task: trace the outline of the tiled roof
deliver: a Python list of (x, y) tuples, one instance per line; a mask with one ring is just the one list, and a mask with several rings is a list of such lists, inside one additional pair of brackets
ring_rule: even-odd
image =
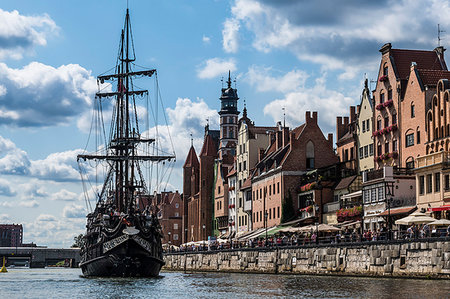
[(193, 146), (191, 146), (190, 151), (189, 149), (188, 155), (185, 162), (183, 167), (199, 167), (199, 163), (195, 150)]
[(437, 70), (442, 70), (447, 68), (442, 66), (438, 56), (435, 51), (416, 50), (396, 49), (391, 49), (390, 53), (394, 61), (393, 62), (397, 71), (397, 73), (400, 79), (405, 79), (409, 76), (410, 72), (411, 62), (415, 62), (418, 69)]
[(306, 124), (303, 124), (298, 127), (292, 130), (292, 132), (293, 132), (296, 139), (298, 139), (301, 134), (302, 133), (304, 128)]
[[(408, 214), (415, 210), (417, 208), (414, 206), (412, 207), (406, 207), (400, 208), (390, 209), (390, 215), (395, 215)], [(389, 211), (387, 210), (377, 215), (380, 216), (387, 216), (389, 215)]]
[(233, 167), (230, 172), (229, 172), (227, 176), (229, 177), (235, 175), (236, 173), (236, 169)]
[(243, 189), (247, 189), (251, 187), (252, 183), (250, 178), (249, 178), (247, 179), (246, 179), (240, 189), (242, 190)]
[(207, 134), (205, 138), (202, 149), (200, 153), (200, 156), (217, 156), (217, 147), (216, 147), (212, 138), (211, 135)]
[(419, 69), (418, 71), (421, 80), (424, 85), (437, 85), (438, 81), (441, 79), (446, 79), (450, 80), (450, 71), (438, 70), (429, 70)]
[(342, 179), (335, 188), (335, 190), (339, 190), (341, 189), (348, 188), (352, 183), (355, 180), (356, 176), (357, 175), (348, 177)]

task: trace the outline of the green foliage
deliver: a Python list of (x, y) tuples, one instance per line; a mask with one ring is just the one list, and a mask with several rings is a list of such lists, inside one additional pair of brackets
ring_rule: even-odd
[(74, 237), (74, 244), (70, 247), (75, 248), (81, 248), (84, 244), (83, 234), (79, 234), (79, 235)]
[(284, 223), (292, 219), (295, 215), (294, 209), (293, 208), (293, 204), (292, 195), (290, 191), (288, 191), (288, 195), (284, 200), (282, 203), (282, 212), (281, 223)]

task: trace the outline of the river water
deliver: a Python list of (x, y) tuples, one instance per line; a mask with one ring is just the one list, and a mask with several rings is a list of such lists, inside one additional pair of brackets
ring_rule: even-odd
[(82, 278), (80, 269), (49, 268), (43, 269), (13, 268), (7, 273), (0, 273), (0, 295), (1, 299), (24, 298), (234, 298), (396, 298), (450, 298), (450, 280), (431, 280), (343, 277), (292, 275), (246, 274), (216, 273), (197, 273), (189, 274), (170, 272), (162, 272), (160, 277), (151, 279), (111, 278)]

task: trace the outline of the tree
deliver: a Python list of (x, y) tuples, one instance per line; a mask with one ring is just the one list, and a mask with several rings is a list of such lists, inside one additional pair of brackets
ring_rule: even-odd
[(84, 244), (84, 240), (83, 236), (85, 235), (82, 234), (80, 234), (74, 237), (74, 244), (70, 247), (75, 248), (81, 248)]
[(290, 189), (288, 192), (288, 196), (286, 197), (282, 203), (282, 212), (281, 223), (284, 223), (292, 219), (295, 215), (293, 208), (293, 202), (292, 197)]

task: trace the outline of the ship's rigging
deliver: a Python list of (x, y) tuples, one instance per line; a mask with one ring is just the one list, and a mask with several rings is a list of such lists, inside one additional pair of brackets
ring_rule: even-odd
[[(124, 27), (121, 33), (120, 45), (115, 68), (113, 74), (103, 74), (97, 77), (98, 91), (95, 98), (90, 133), (84, 153), (78, 156), (79, 169), (82, 176), (83, 186), (88, 212), (92, 211), (91, 198), (104, 202), (111, 201), (119, 212), (128, 213), (137, 207), (138, 194), (148, 195), (153, 191), (165, 190), (175, 162), (175, 154), (159, 87), (156, 69), (146, 69), (134, 63), (136, 58), (129, 14), (127, 9)], [(137, 78), (145, 80), (154, 80), (154, 97), (151, 97), (148, 90), (139, 88)], [(162, 114), (167, 130), (165, 144), (169, 143), (169, 147), (164, 148), (160, 140), (160, 132), (163, 127), (159, 122)], [(108, 135), (104, 121), (103, 114), (111, 114), (111, 122)], [(94, 152), (87, 153), (88, 146), (93, 143)], [(139, 105), (138, 100), (143, 100), (146, 105)], [(138, 124), (143, 120), (144, 130)], [(95, 170), (89, 172), (87, 166)], [(114, 105), (110, 100), (115, 100)]]

